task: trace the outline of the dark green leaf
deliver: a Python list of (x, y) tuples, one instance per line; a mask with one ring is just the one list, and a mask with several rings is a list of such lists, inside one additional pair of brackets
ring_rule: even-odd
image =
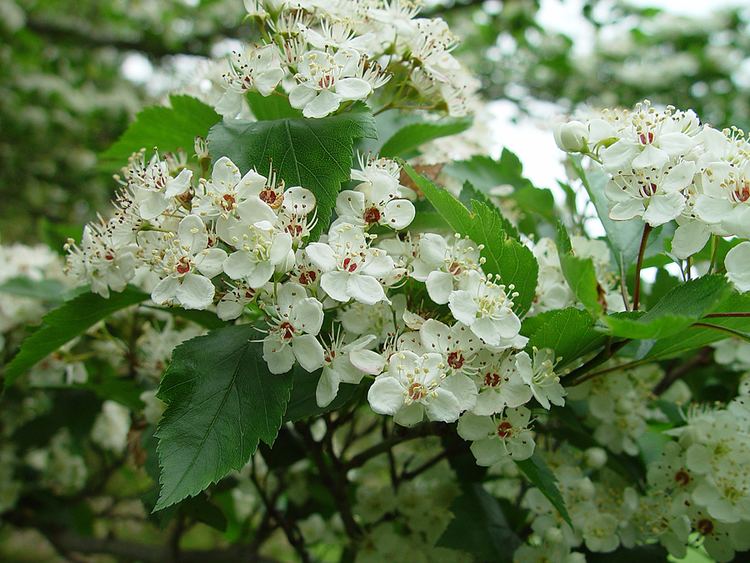
[(265, 175), (271, 165), (287, 186), (302, 186), (311, 190), (316, 195), (318, 223), (311, 234), (313, 241), (328, 226), (337, 195), (343, 182), (350, 180), (354, 140), (366, 137), (376, 137), (377, 133), (372, 116), (363, 106), (358, 105), (348, 112), (320, 119), (281, 119), (270, 121), (251, 122), (243, 121), (221, 122), (212, 127), (208, 137), (210, 151), (213, 159), (227, 155), (244, 173), (252, 168)]
[(434, 122), (428, 122), (412, 123), (400, 129), (387, 140), (380, 149), (380, 155), (384, 157), (391, 157), (398, 156), (405, 157), (423, 144), (438, 138), (454, 135), (462, 132), (469, 128), (473, 122), (473, 118), (464, 118), (460, 119), (444, 119)]
[(496, 499), (486, 492), (480, 483), (464, 485), (461, 496), (455, 499), (451, 507), (451, 511), (454, 517), (437, 543), (437, 546), (459, 550), (472, 554), (480, 561), (505, 562), (513, 562), (513, 554), (521, 542), (509, 525), (500, 505)]
[(534, 298), (538, 272), (538, 265), (531, 251), (509, 235), (504, 228), (504, 220), (498, 210), (480, 202), (473, 201), (471, 212), (449, 192), (440, 188), (416, 172), (409, 164), (404, 164), (404, 169), (441, 216), (458, 233), (468, 237), (476, 243), (483, 245), (482, 256), (485, 260), (484, 272), (498, 275), (503, 284), (513, 284), (518, 295), (514, 300), (517, 312), (520, 316), (528, 310)]
[(604, 317), (604, 321), (611, 329), (613, 335), (634, 339), (660, 339), (679, 333), (701, 318), (705, 314), (711, 311), (726, 297), (730, 290), (729, 284), (723, 276), (709, 275), (679, 285), (665, 294), (663, 298), (647, 312), (637, 318), (626, 314), (617, 314)]
[(533, 186), (529, 180), (522, 176), (522, 164), (516, 155), (505, 148), (499, 161), (487, 156), (475, 156), (468, 160), (450, 163), (444, 168), (445, 173), (450, 175), (462, 182), (469, 181), (479, 190), (488, 193), (493, 188), (503, 185), (509, 185), (517, 189), (522, 187)]
[(272, 444), (282, 423), (292, 387), (292, 375), (271, 375), (262, 357), (262, 345), (257, 341), (259, 334), (253, 325), (238, 325), (223, 328), (184, 343), (175, 349), (171, 364), (165, 373), (157, 396), (168, 405), (157, 431), (161, 490), (155, 510), (159, 510), (196, 494), (234, 470), (241, 469), (255, 451), (260, 440)]
[(50, 303), (55, 303), (63, 301), (65, 292), (68, 290), (60, 281), (54, 279), (36, 280), (24, 277), (16, 277), (6, 281), (0, 285), (0, 293), (5, 293), (20, 297), (31, 298)]
[(24, 341), (19, 352), (5, 368), (5, 380), (8, 385), (12, 384), (18, 376), (64, 344), (82, 333), (99, 321), (120, 310), (148, 299), (149, 295), (129, 286), (121, 293), (113, 293), (106, 299), (92, 293), (83, 294), (65, 303), (45, 316), (40, 327)]
[(291, 395), (284, 418), (285, 421), (295, 422), (308, 417), (316, 417), (340, 408), (354, 399), (358, 392), (365, 388), (363, 383), (362, 386), (342, 383), (336, 397), (327, 407), (318, 407), (316, 400), (316, 390), (321, 371), (310, 374), (296, 367), (294, 371), (294, 381)]
[(606, 335), (594, 329), (594, 319), (585, 311), (573, 307), (560, 310), (546, 312), (525, 320), (522, 327), (521, 333), (530, 338), (526, 349), (530, 350), (534, 347), (539, 349), (548, 348), (555, 350), (555, 356), (561, 358), (560, 367), (595, 350), (603, 345), (606, 340)]
[(520, 235), (517, 228), (508, 220), (503, 216), (501, 211), (497, 207), (485, 193), (478, 190), (468, 181), (465, 181), (458, 198), (466, 207), (471, 209), (475, 201), (484, 205), (491, 209), (497, 209), (498, 215), (502, 221), (502, 225), (505, 232), (511, 237), (520, 241)]
[(145, 149), (149, 151), (156, 147), (161, 153), (182, 150), (190, 156), (194, 153), (194, 141), (197, 136), (205, 138), (212, 126), (222, 119), (211, 107), (197, 99), (186, 95), (171, 95), (170, 100), (171, 107), (159, 106), (147, 107), (138, 114), (121, 138), (101, 155), (104, 160), (119, 163), (125, 163), (132, 153)]
[(292, 107), (289, 103), (287, 96), (272, 95), (264, 97), (259, 92), (247, 92), (246, 98), (253, 114), (257, 120), (264, 121), (288, 118), (302, 118), (302, 112)]
[(541, 491), (557, 510), (564, 520), (572, 527), (571, 521), (565, 505), (563, 497), (557, 487), (557, 480), (552, 472), (541, 457), (536, 452), (532, 457), (526, 460), (515, 462), (522, 472), (531, 483)]

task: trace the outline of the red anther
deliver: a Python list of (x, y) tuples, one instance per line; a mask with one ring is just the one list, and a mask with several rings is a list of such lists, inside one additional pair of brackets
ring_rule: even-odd
[(512, 432), (512, 424), (506, 421), (503, 421), (498, 425), (497, 430), (497, 435), (501, 438), (506, 438), (510, 436)]

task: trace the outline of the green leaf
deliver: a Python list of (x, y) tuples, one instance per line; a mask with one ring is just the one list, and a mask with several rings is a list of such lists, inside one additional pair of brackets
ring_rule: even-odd
[(148, 299), (149, 295), (129, 286), (121, 293), (111, 293), (110, 298), (106, 299), (92, 293), (82, 294), (48, 313), (42, 320), (41, 326), (23, 342), (20, 351), (5, 368), (5, 382), (9, 386), (23, 373), (45, 357), (101, 320), (120, 310)]
[(510, 185), (517, 189), (524, 187), (533, 187), (532, 183), (527, 179), (523, 177), (522, 164), (516, 155), (507, 149), (504, 149), (499, 160), (486, 156), (475, 156), (468, 160), (450, 163), (444, 168), (444, 172), (463, 182), (468, 181), (481, 191), (488, 193), (491, 189), (501, 185)]
[(600, 287), (596, 275), (596, 271), (592, 259), (577, 257), (573, 252), (569, 237), (565, 227), (561, 222), (558, 226), (558, 246), (561, 269), (566, 280), (574, 295), (595, 318), (602, 314), (602, 306), (600, 302)]
[(119, 140), (101, 155), (102, 160), (124, 164), (131, 154), (142, 149), (150, 151), (155, 147), (162, 153), (182, 150), (190, 156), (194, 153), (194, 141), (197, 136), (205, 138), (212, 126), (221, 120), (221, 116), (208, 105), (193, 97), (185, 95), (171, 95), (170, 100), (170, 107), (160, 106), (147, 107), (139, 113)]
[[(649, 351), (645, 358), (656, 359), (666, 359), (683, 356), (685, 352), (706, 346), (731, 336), (719, 330), (703, 327), (691, 326), (674, 335), (657, 341)], [(732, 293), (709, 313), (734, 312), (750, 312), (750, 294), (744, 294)], [(740, 317), (717, 317), (706, 319), (706, 322), (732, 330), (750, 332), (748, 319)]]
[(503, 218), (498, 210), (480, 202), (472, 201), (472, 208), (471, 212), (449, 192), (440, 188), (418, 173), (409, 164), (404, 164), (404, 169), (441, 216), (458, 233), (468, 237), (478, 244), (484, 245), (481, 256), (485, 259), (484, 272), (498, 275), (505, 285), (513, 284), (518, 295), (514, 300), (517, 312), (520, 316), (528, 310), (534, 298), (538, 273), (538, 265), (531, 251), (512, 237), (505, 231)]
[(158, 511), (190, 496), (194, 496), (232, 471), (242, 469), (256, 449), (260, 440), (270, 445), (274, 442), (289, 400), (292, 384), (292, 375), (271, 375), (262, 357), (262, 344), (257, 341), (259, 334), (253, 325), (237, 325), (220, 329), (188, 341), (175, 349), (171, 363), (161, 382), (158, 397), (168, 405), (157, 431), (161, 489), (159, 499), (154, 509)]
[(472, 483), (463, 487), (462, 494), (454, 500), (451, 509), (454, 517), (438, 541), (437, 546), (459, 550), (472, 554), (480, 561), (491, 561), (500, 563), (513, 561), (513, 553), (522, 542), (510, 527), (498, 501), (485, 490), (480, 483)]
[(51, 279), (35, 280), (24, 277), (16, 277), (6, 281), (0, 285), (0, 293), (4, 293), (20, 297), (35, 299), (41, 301), (51, 303), (58, 303), (64, 300), (64, 295), (67, 289), (59, 280)]
[(246, 98), (253, 114), (257, 120), (264, 121), (288, 118), (302, 118), (302, 112), (292, 107), (289, 103), (287, 96), (272, 95), (264, 97), (259, 92), (247, 92)]
[(310, 237), (315, 241), (322, 231), (327, 229), (341, 184), (350, 179), (354, 141), (361, 138), (377, 136), (373, 118), (364, 106), (358, 105), (348, 112), (320, 119), (287, 118), (268, 121), (251, 122), (241, 121), (221, 122), (212, 127), (208, 137), (210, 151), (213, 159), (227, 155), (244, 173), (253, 168), (265, 175), (271, 165), (287, 186), (302, 186), (312, 191), (317, 199), (317, 223)]
[(381, 156), (386, 157), (400, 156), (405, 157), (423, 144), (438, 138), (458, 134), (469, 128), (473, 122), (473, 118), (462, 118), (460, 119), (441, 119), (441, 121), (412, 123), (401, 128), (384, 143), (379, 151)]
[(634, 339), (660, 339), (679, 333), (701, 318), (705, 314), (711, 311), (728, 295), (730, 288), (725, 278), (719, 275), (708, 275), (677, 286), (666, 293), (662, 299), (647, 312), (637, 318), (629, 314), (616, 314), (602, 318), (611, 329), (613, 335)]
[(525, 320), (522, 327), (521, 333), (530, 338), (526, 349), (531, 350), (535, 347), (539, 349), (548, 348), (555, 350), (555, 356), (561, 358), (560, 368), (602, 346), (606, 340), (606, 336), (594, 328), (594, 320), (587, 312), (576, 308), (567, 308), (562, 310), (549, 311)]
[(316, 392), (318, 381), (321, 375), (320, 370), (312, 374), (308, 373), (296, 366), (294, 372), (292, 393), (284, 417), (284, 421), (295, 422), (310, 417), (317, 417), (321, 415), (338, 409), (352, 401), (358, 393), (364, 389), (364, 384), (360, 386), (351, 384), (342, 383), (335, 399), (327, 407), (318, 407), (316, 399)]
[(562, 496), (557, 486), (557, 480), (552, 472), (541, 457), (536, 452), (532, 457), (526, 460), (515, 462), (529, 481), (542, 492), (557, 510), (564, 520), (572, 527), (572, 524)]
[(468, 181), (465, 181), (459, 196), (459, 200), (467, 207), (471, 207), (474, 201), (481, 203), (491, 209), (497, 209), (499, 217), (501, 218), (504, 231), (511, 237), (520, 241), (520, 234), (515, 226), (503, 216), (501, 211), (497, 207), (485, 193), (478, 190)]

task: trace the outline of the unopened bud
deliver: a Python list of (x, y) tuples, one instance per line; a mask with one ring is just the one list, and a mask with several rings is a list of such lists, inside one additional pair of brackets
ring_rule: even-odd
[(586, 125), (578, 121), (570, 121), (556, 126), (553, 133), (556, 143), (561, 150), (568, 152), (582, 152), (586, 150), (588, 142), (588, 129)]
[(605, 450), (597, 447), (593, 447), (588, 449), (584, 452), (584, 456), (585, 462), (587, 466), (593, 469), (600, 469), (606, 464), (607, 460), (607, 454)]

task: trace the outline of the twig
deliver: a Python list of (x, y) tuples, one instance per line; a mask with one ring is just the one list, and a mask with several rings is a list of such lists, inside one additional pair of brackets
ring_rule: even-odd
[(406, 430), (400, 434), (396, 434), (374, 446), (352, 457), (345, 465), (347, 470), (360, 467), (374, 457), (387, 452), (392, 448), (401, 443), (424, 437), (439, 435), (446, 432), (449, 427), (445, 425), (441, 425), (434, 423), (424, 423)]
[(633, 305), (632, 311), (638, 311), (640, 303), (641, 275), (641, 271), (646, 248), (649, 236), (652, 230), (651, 224), (645, 223), (641, 240), (636, 266), (634, 282)]
[(700, 350), (697, 354), (687, 361), (677, 366), (665, 374), (661, 381), (655, 387), (653, 391), (655, 395), (660, 396), (670, 388), (673, 383), (688, 373), (694, 368), (708, 363), (710, 359), (712, 351), (708, 346)]

